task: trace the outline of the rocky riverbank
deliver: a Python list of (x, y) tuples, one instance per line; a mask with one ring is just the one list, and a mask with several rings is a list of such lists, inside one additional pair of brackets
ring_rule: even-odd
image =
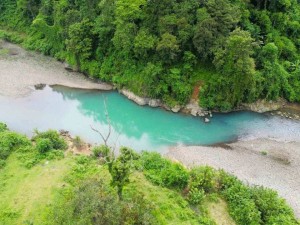
[[(52, 58), (33, 52), (27, 51), (16, 45), (0, 40), (0, 80), (0, 95), (12, 96), (15, 97), (27, 95), (33, 90), (36, 85), (60, 85), (85, 89), (111, 90), (114, 88), (112, 85), (94, 80), (88, 78), (82, 74), (75, 71), (67, 64), (59, 62)], [(186, 106), (177, 105), (170, 107), (165, 104), (159, 99), (154, 99), (141, 97), (126, 89), (122, 89), (118, 91), (129, 99), (142, 106), (147, 105), (153, 107), (160, 107), (175, 113), (180, 112), (197, 116), (203, 117), (205, 122), (209, 122), (211, 117), (213, 116), (211, 111), (201, 108), (196, 100), (192, 99)], [(272, 111), (272, 114), (292, 119), (300, 119), (300, 104), (291, 104), (281, 99), (277, 101), (272, 101), (260, 100), (254, 103), (248, 104), (244, 104), (235, 110), (248, 110), (261, 113)]]

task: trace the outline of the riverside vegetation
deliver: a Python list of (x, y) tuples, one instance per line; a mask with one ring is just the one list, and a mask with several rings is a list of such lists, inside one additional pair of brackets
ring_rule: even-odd
[[(112, 150), (106, 146), (95, 146), (91, 156), (75, 155), (68, 151), (68, 144), (56, 131), (36, 132), (31, 140), (24, 136), (8, 130), (5, 124), (0, 123), (0, 224), (194, 224), (213, 225), (217, 219), (227, 224), (255, 225), (262, 224), (276, 224), (295, 225), (300, 224), (296, 219), (292, 210), (283, 199), (279, 197), (275, 191), (261, 187), (250, 187), (222, 170), (216, 170), (206, 166), (187, 169), (180, 164), (169, 160), (157, 153), (143, 152), (139, 154), (128, 148), (122, 147), (119, 156), (114, 156)], [(228, 216), (223, 218), (214, 218), (210, 204), (220, 205)]]
[(199, 105), (210, 109), (229, 110), (245, 102), (253, 102), (258, 99), (277, 100), (280, 96), (291, 102), (300, 102), (300, 41), (300, 5), (298, 0), (190, 0), (129, 0), (1, 0), (0, 13), (1, 37), (14, 42), (20, 43), (28, 49), (32, 49), (68, 62), (76, 68), (94, 78), (113, 83), (119, 88), (126, 87), (138, 95), (161, 99), (170, 106), (187, 104), (194, 88), (200, 86)]

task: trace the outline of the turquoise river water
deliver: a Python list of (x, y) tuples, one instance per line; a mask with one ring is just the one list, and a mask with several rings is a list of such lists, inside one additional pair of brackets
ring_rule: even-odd
[(209, 123), (204, 123), (202, 118), (188, 115), (172, 113), (159, 108), (143, 107), (137, 105), (116, 92), (103, 92), (91, 90), (85, 90), (68, 88), (59, 86), (50, 87), (46, 86), (43, 90), (37, 90), (28, 96), (20, 98), (12, 98), (0, 96), (0, 121), (7, 123), (10, 128), (17, 131), (22, 132), (30, 136), (35, 128), (39, 128), (39, 130), (54, 129), (64, 129), (69, 131), (73, 135), (79, 135), (85, 140), (91, 143), (101, 143), (100, 135), (91, 130), (91, 125), (99, 130), (105, 135), (108, 131), (108, 124), (104, 112), (104, 99), (105, 99), (112, 127), (112, 133), (110, 139), (110, 145), (125, 146), (129, 146), (137, 150), (150, 150), (163, 151), (170, 146), (181, 145), (208, 145), (232, 141), (239, 139), (264, 138), (271, 138), (289, 141), (299, 141), (300, 137), (300, 123), (298, 122), (264, 114), (260, 114), (251, 112), (237, 112), (225, 114), (215, 114)]

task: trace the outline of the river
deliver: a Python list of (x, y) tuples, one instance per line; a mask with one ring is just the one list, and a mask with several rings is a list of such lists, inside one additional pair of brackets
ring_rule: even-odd
[(224, 114), (214, 114), (210, 123), (205, 123), (202, 118), (189, 115), (177, 114), (159, 108), (143, 107), (137, 105), (115, 91), (101, 91), (70, 88), (60, 86), (46, 87), (42, 90), (35, 90), (28, 96), (16, 98), (0, 96), (0, 121), (5, 122), (12, 129), (31, 136), (35, 127), (40, 130), (55, 129), (66, 129), (73, 135), (78, 135), (88, 142), (93, 143), (102, 143), (99, 135), (91, 129), (91, 125), (101, 131), (105, 136), (108, 132), (108, 123), (105, 113), (105, 107), (107, 109), (112, 129), (110, 139), (110, 145), (123, 146), (128, 146), (136, 150), (153, 150), (163, 152), (170, 146), (183, 145), (209, 145), (241, 139), (270, 138), (285, 141), (300, 141), (300, 122), (269, 115), (250, 112), (236, 112)]

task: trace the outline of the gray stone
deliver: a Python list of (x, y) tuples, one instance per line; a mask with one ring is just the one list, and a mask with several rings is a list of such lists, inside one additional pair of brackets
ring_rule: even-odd
[(38, 90), (43, 90), (46, 86), (46, 84), (43, 84), (42, 83), (34, 85), (35, 89)]

